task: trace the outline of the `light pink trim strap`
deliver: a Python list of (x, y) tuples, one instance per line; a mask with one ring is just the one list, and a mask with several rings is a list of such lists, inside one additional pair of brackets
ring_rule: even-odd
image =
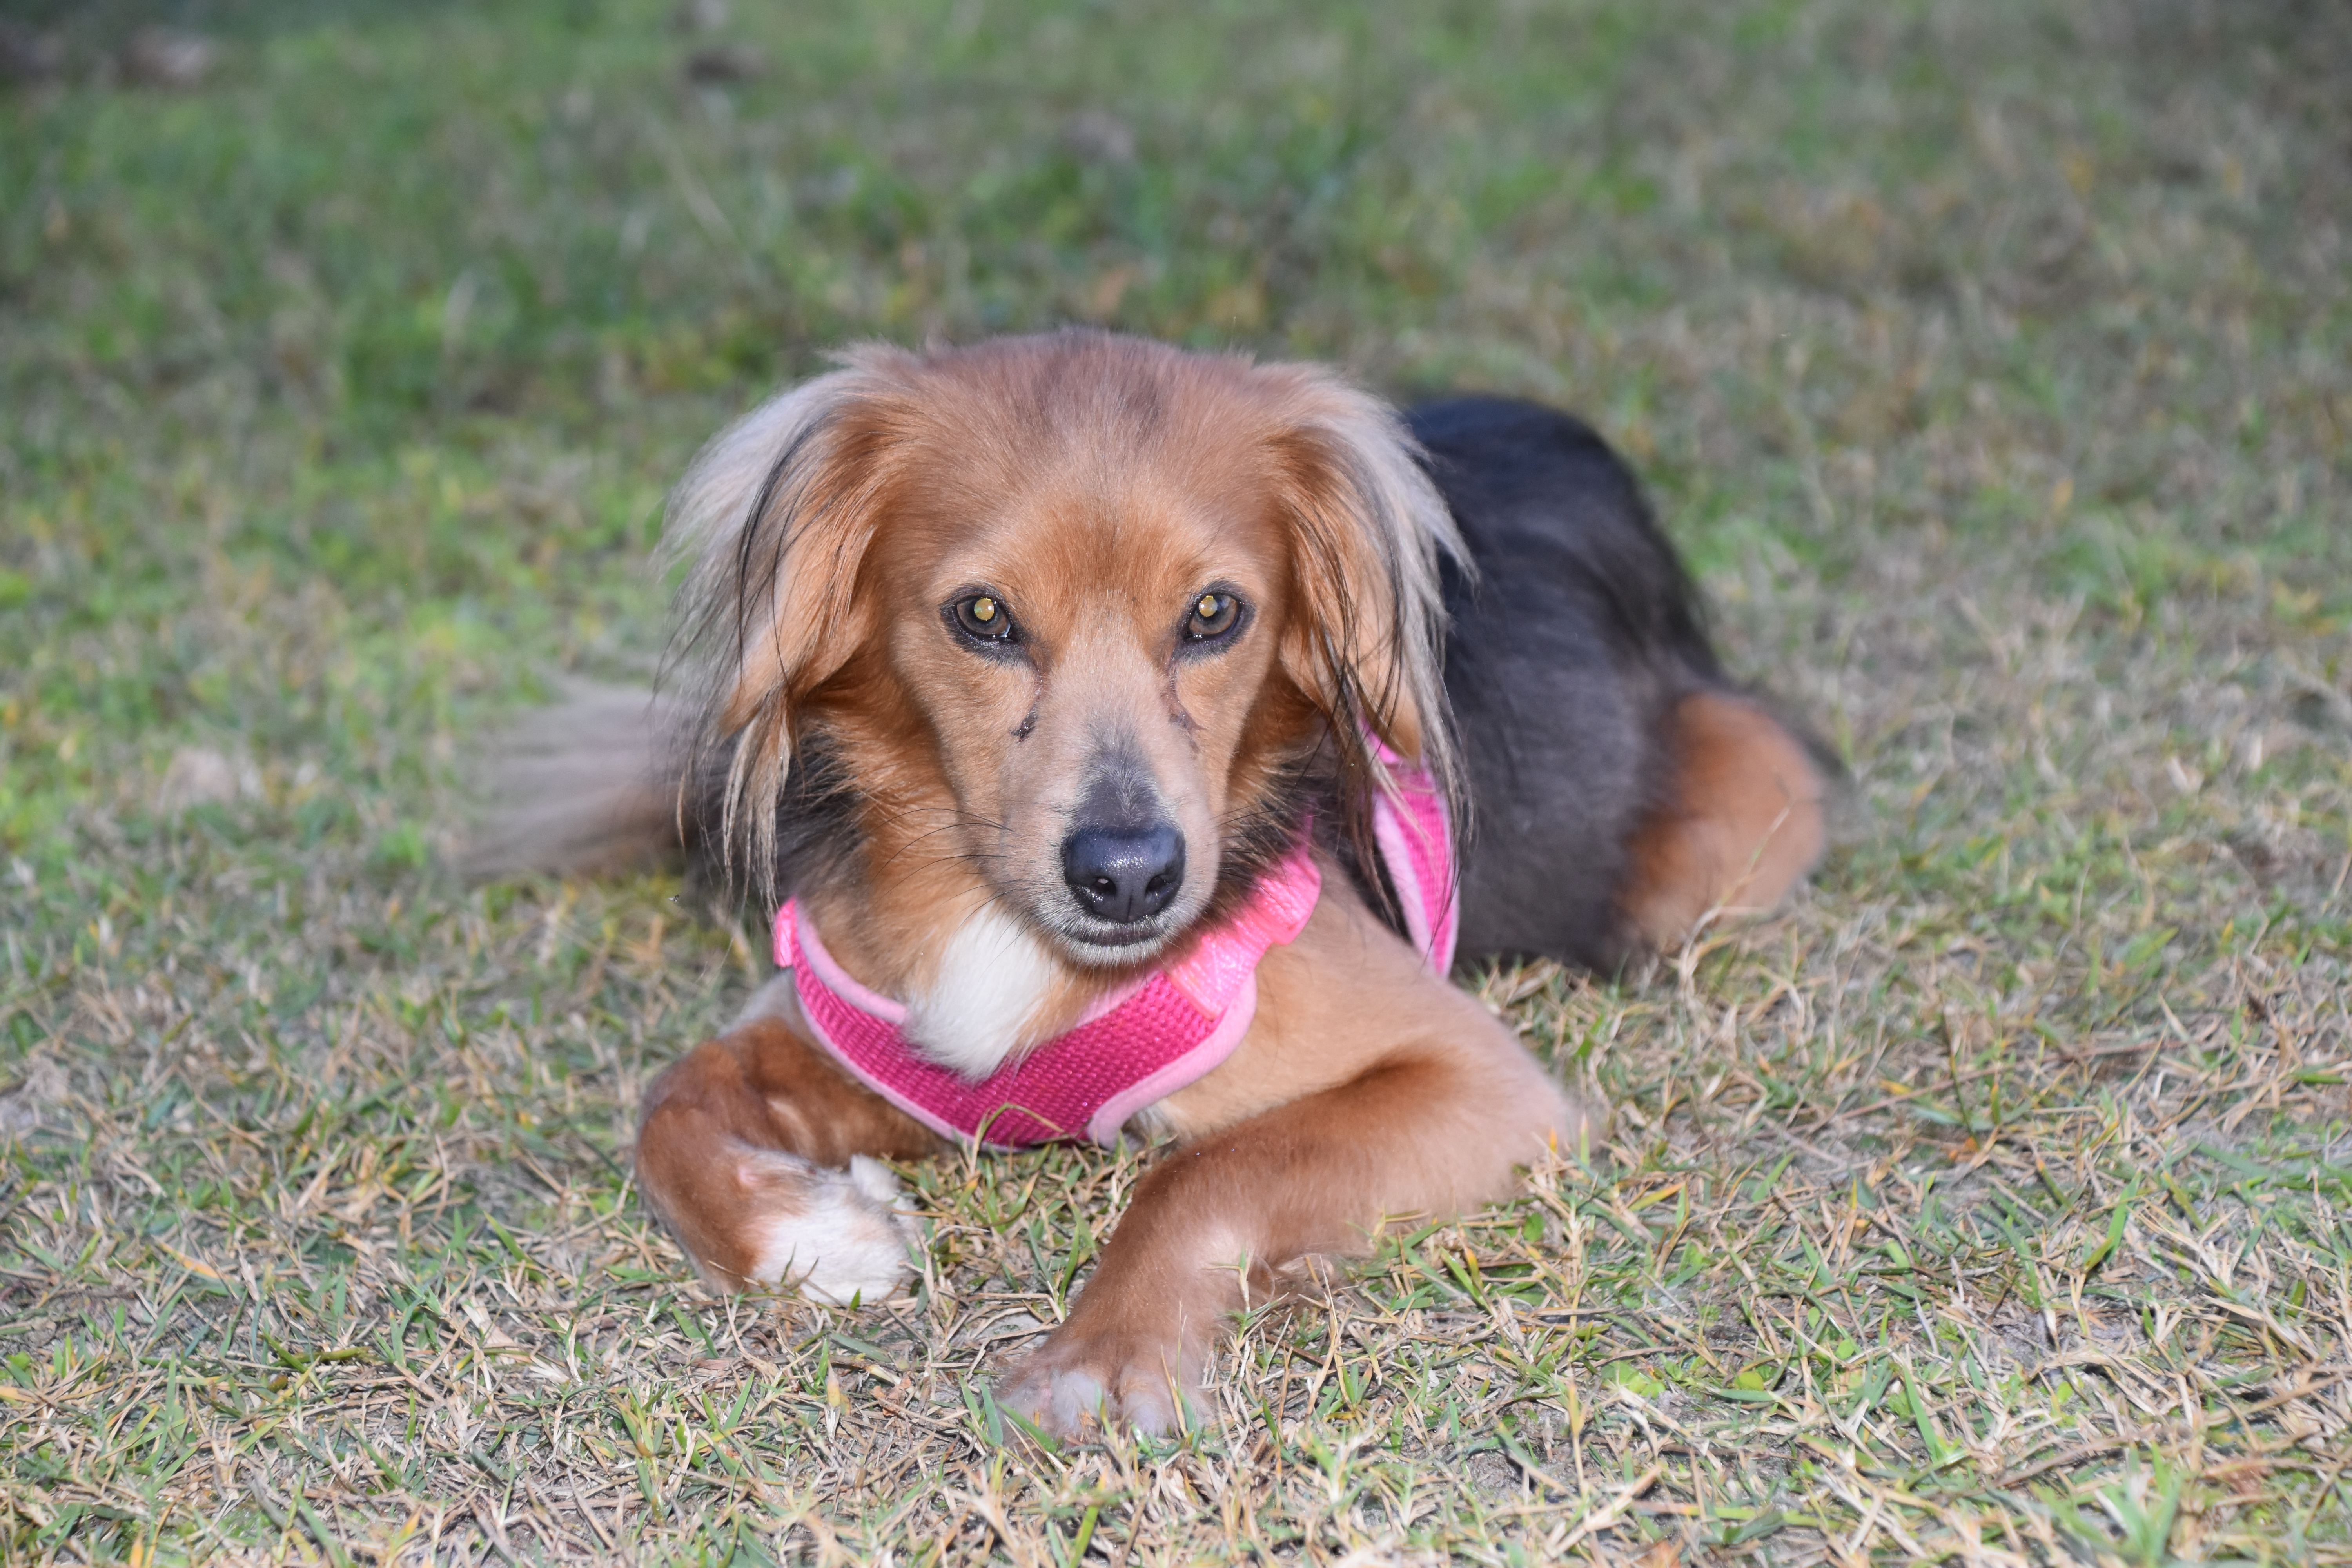
[[(907, 1011), (905, 1005), (862, 984), (839, 966), (819, 939), (812, 922), (801, 917), (796, 900), (787, 904), (792, 912), (792, 935), (825, 987), (860, 1010), (894, 1026), (903, 1024)], [(793, 966), (783, 919), (776, 926), (775, 959), (780, 967)]]
[(1255, 974), (1246, 977), (1209, 1036), (1192, 1048), (1114, 1096), (1097, 1110), (1086, 1129), (1089, 1136), (1103, 1147), (1117, 1147), (1124, 1126), (1131, 1117), (1160, 1100), (1192, 1083), (1221, 1064), (1239, 1044), (1254, 1019), (1256, 998)]

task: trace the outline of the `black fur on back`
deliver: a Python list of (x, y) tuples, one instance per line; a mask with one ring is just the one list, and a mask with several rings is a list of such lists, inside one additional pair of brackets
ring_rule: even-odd
[(1423, 405), (1408, 416), (1433, 477), (1454, 514), (1477, 574), (1474, 581), (1449, 568), (1444, 588), (1450, 621), (1444, 679), (1460, 740), (1472, 816), (1463, 846), (1461, 957), (1547, 955), (1605, 971), (1623, 960), (1628, 947), (1615, 900), (1628, 838), (1660, 795), (1666, 759), (1659, 755), (1658, 724), (1674, 701), (1696, 689), (1725, 686), (1689, 578), (1652, 515), (1633, 476), (1595, 432), (1573, 417), (1538, 405), (1491, 397), (1463, 397)]

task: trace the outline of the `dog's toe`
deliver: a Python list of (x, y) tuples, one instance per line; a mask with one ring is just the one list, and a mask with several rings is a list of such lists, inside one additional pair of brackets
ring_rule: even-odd
[(998, 1402), (1048, 1434), (1064, 1439), (1091, 1440), (1113, 1429), (1162, 1437), (1180, 1429), (1201, 1383), (1200, 1358), (1171, 1342), (1074, 1335), (1067, 1326), (1013, 1371), (998, 1389)]

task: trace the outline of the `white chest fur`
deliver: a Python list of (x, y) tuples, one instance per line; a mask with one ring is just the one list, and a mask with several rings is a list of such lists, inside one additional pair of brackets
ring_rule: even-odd
[(974, 912), (957, 928), (940, 959), (933, 986), (910, 1004), (904, 1026), (908, 1038), (929, 1058), (975, 1080), (988, 1077), (1017, 1048), (1034, 1043), (1031, 1029), (1059, 969), (1040, 943), (1013, 918), (992, 906)]

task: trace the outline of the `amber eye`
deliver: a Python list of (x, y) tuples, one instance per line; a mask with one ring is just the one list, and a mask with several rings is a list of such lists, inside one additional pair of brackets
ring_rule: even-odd
[(982, 594), (966, 596), (952, 605), (953, 616), (960, 628), (973, 637), (987, 641), (999, 642), (1009, 640), (1013, 635), (1013, 624), (1009, 609), (1003, 600), (992, 595)]
[(1201, 595), (1193, 605), (1185, 625), (1185, 634), (1191, 640), (1199, 641), (1221, 637), (1233, 630), (1241, 615), (1241, 605), (1236, 595), (1210, 590)]

